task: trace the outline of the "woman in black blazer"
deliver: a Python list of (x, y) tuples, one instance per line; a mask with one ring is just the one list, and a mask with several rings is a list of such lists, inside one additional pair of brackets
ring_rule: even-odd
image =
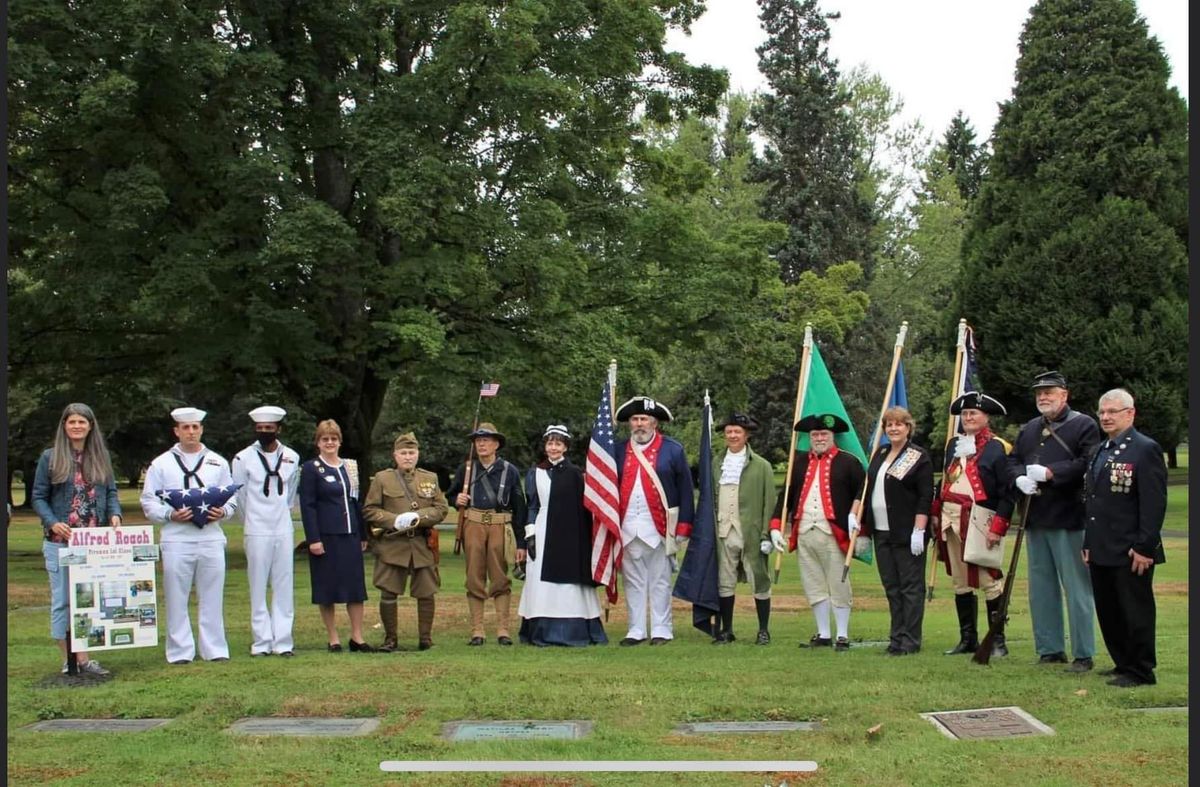
[(868, 467), (866, 496), (862, 514), (863, 532), (872, 534), (876, 561), (891, 612), (889, 655), (906, 655), (920, 651), (924, 607), (924, 553), (927, 540), (926, 530), (933, 496), (933, 470), (931, 458), (926, 450), (909, 442), (915, 425), (913, 418), (904, 407), (891, 407), (883, 413), (884, 429), (890, 444), (879, 448)]

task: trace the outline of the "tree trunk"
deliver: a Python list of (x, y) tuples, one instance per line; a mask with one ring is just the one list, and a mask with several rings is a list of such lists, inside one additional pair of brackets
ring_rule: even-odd
[(1166, 450), (1167, 458), (1167, 467), (1173, 469), (1178, 468), (1178, 454), (1177, 456), (1178, 446), (1173, 444)]

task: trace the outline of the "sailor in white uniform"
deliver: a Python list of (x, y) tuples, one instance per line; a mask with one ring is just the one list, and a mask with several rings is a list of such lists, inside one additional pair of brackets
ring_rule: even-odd
[(158, 492), (166, 490), (228, 486), (233, 483), (229, 464), (223, 457), (207, 449), (201, 441), (205, 411), (190, 407), (182, 407), (171, 411), (177, 443), (152, 461), (146, 474), (140, 501), (144, 513), (150, 523), (162, 523), (160, 542), (162, 550), (164, 591), (167, 620), (166, 658), (170, 664), (187, 664), (196, 657), (197, 643), (193, 636), (188, 610), (188, 599), (194, 582), (196, 588), (199, 622), (199, 656), (206, 661), (228, 661), (229, 655), (223, 619), (223, 598), (226, 538), (220, 523), (232, 517), (236, 508), (236, 500), (230, 499), (224, 506), (211, 509), (208, 523), (201, 527), (193, 524), (189, 508), (173, 509), (160, 499)]
[[(252, 637), (251, 656), (265, 656), (273, 653), (286, 657), (293, 656), (294, 595), (293, 590), (294, 560), (293, 554), (294, 528), (291, 512), (297, 501), (299, 474), (299, 454), (279, 441), (280, 423), (286, 413), (282, 408), (268, 405), (251, 410), (249, 414), (255, 425), (256, 442), (241, 450), (233, 459), (231, 468), (234, 483), (243, 484), (237, 495), (238, 508), (244, 522), (244, 539), (249, 586)], [(267, 601), (268, 584), (273, 592), (269, 608)]]

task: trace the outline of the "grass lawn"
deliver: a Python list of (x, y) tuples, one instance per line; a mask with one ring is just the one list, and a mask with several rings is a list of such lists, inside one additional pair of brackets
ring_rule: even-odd
[[(753, 601), (740, 585), (735, 621), (738, 643), (718, 648), (690, 627), (690, 607), (675, 605), (676, 640), (665, 648), (618, 648), (626, 623), (622, 600), (606, 625), (611, 644), (584, 650), (497, 647), (488, 611), (489, 645), (469, 649), (461, 558), (451, 555), (452, 538), (443, 537), (442, 579), (432, 651), (393, 654), (328, 654), (316, 607), (310, 606), (307, 562), (296, 562), (297, 658), (249, 658), (248, 598), (240, 527), (230, 526), (225, 614), (232, 661), (169, 667), (160, 647), (97, 654), (116, 676), (107, 684), (85, 689), (40, 688), (59, 666), (48, 632), (48, 591), (40, 550), (40, 528), (28, 514), (18, 514), (8, 532), (8, 782), (14, 784), (323, 784), (380, 783), (545, 785), (730, 784), (928, 784), (986, 783), (1143, 785), (1187, 783), (1188, 715), (1135, 713), (1131, 708), (1187, 704), (1187, 539), (1167, 540), (1168, 562), (1157, 570), (1159, 684), (1130, 690), (1110, 688), (1098, 674), (1070, 675), (1057, 668), (1035, 666), (1022, 562), (1009, 625), (1010, 656), (983, 668), (940, 653), (958, 639), (948, 576), (941, 574), (925, 620), (925, 651), (899, 660), (866, 643), (844, 654), (796, 648), (814, 632), (791, 555), (775, 592), (771, 646), (755, 647)], [(587, 774), (551, 776), (382, 774), (377, 767), (384, 759), (812, 759), (820, 770), (812, 775)], [(1018, 705), (1055, 729), (1055, 737), (973, 742), (950, 741), (917, 715), (923, 711)], [(438, 739), (441, 724), (458, 719), (592, 719), (595, 731), (582, 741), (506, 741), (453, 744)], [(381, 727), (369, 737), (334, 739), (232, 736), (223, 731), (241, 716), (381, 716)], [(854, 563), (852, 639), (886, 640), (888, 616), (875, 568)], [(156, 731), (125, 735), (30, 733), (19, 728), (43, 718), (170, 717), (177, 720)], [(707, 720), (820, 720), (817, 732), (710, 737), (674, 735), (677, 723)], [(1168, 530), (1186, 529), (1186, 487), (1171, 486)], [(415, 609), (410, 598), (401, 605), (401, 640), (415, 646)], [(374, 588), (366, 608), (370, 642), (381, 641)], [(121, 491), (127, 511), (137, 512), (136, 490)], [(1098, 669), (1110, 666), (1097, 630)], [(343, 643), (349, 639), (344, 612), (338, 611)], [(868, 739), (867, 729), (880, 723), (882, 732)]]

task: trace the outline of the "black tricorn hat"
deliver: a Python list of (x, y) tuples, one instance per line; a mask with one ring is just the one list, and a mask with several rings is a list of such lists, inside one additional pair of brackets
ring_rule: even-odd
[(826, 430), (836, 433), (848, 432), (850, 428), (846, 421), (834, 414), (811, 414), (802, 418), (794, 427), (795, 431), (802, 432), (810, 432), (816, 430)]
[(740, 427), (748, 431), (755, 431), (759, 426), (758, 422), (752, 417), (745, 413), (732, 412), (722, 423), (717, 426), (717, 430), (723, 430), (728, 426), (735, 426)]
[(653, 417), (659, 421), (664, 423), (672, 421), (672, 416), (668, 408), (664, 405), (649, 397), (643, 396), (636, 396), (623, 403), (618, 409), (616, 415), (618, 422), (625, 422), (635, 415), (647, 415)]
[(1045, 387), (1056, 387), (1067, 388), (1067, 384), (1064, 376), (1058, 370), (1053, 370), (1040, 373), (1035, 376), (1034, 381), (1030, 387), (1034, 389)]
[(950, 415), (959, 415), (965, 409), (972, 409), (981, 411), (990, 415), (1007, 415), (1007, 410), (997, 399), (976, 391), (970, 391), (961, 395), (950, 404)]
[(479, 424), (477, 428), (466, 436), (470, 439), (474, 439), (480, 437), (490, 437), (498, 440), (500, 449), (504, 447), (506, 439), (502, 433), (498, 432), (493, 424), (489, 422), (484, 422)]

